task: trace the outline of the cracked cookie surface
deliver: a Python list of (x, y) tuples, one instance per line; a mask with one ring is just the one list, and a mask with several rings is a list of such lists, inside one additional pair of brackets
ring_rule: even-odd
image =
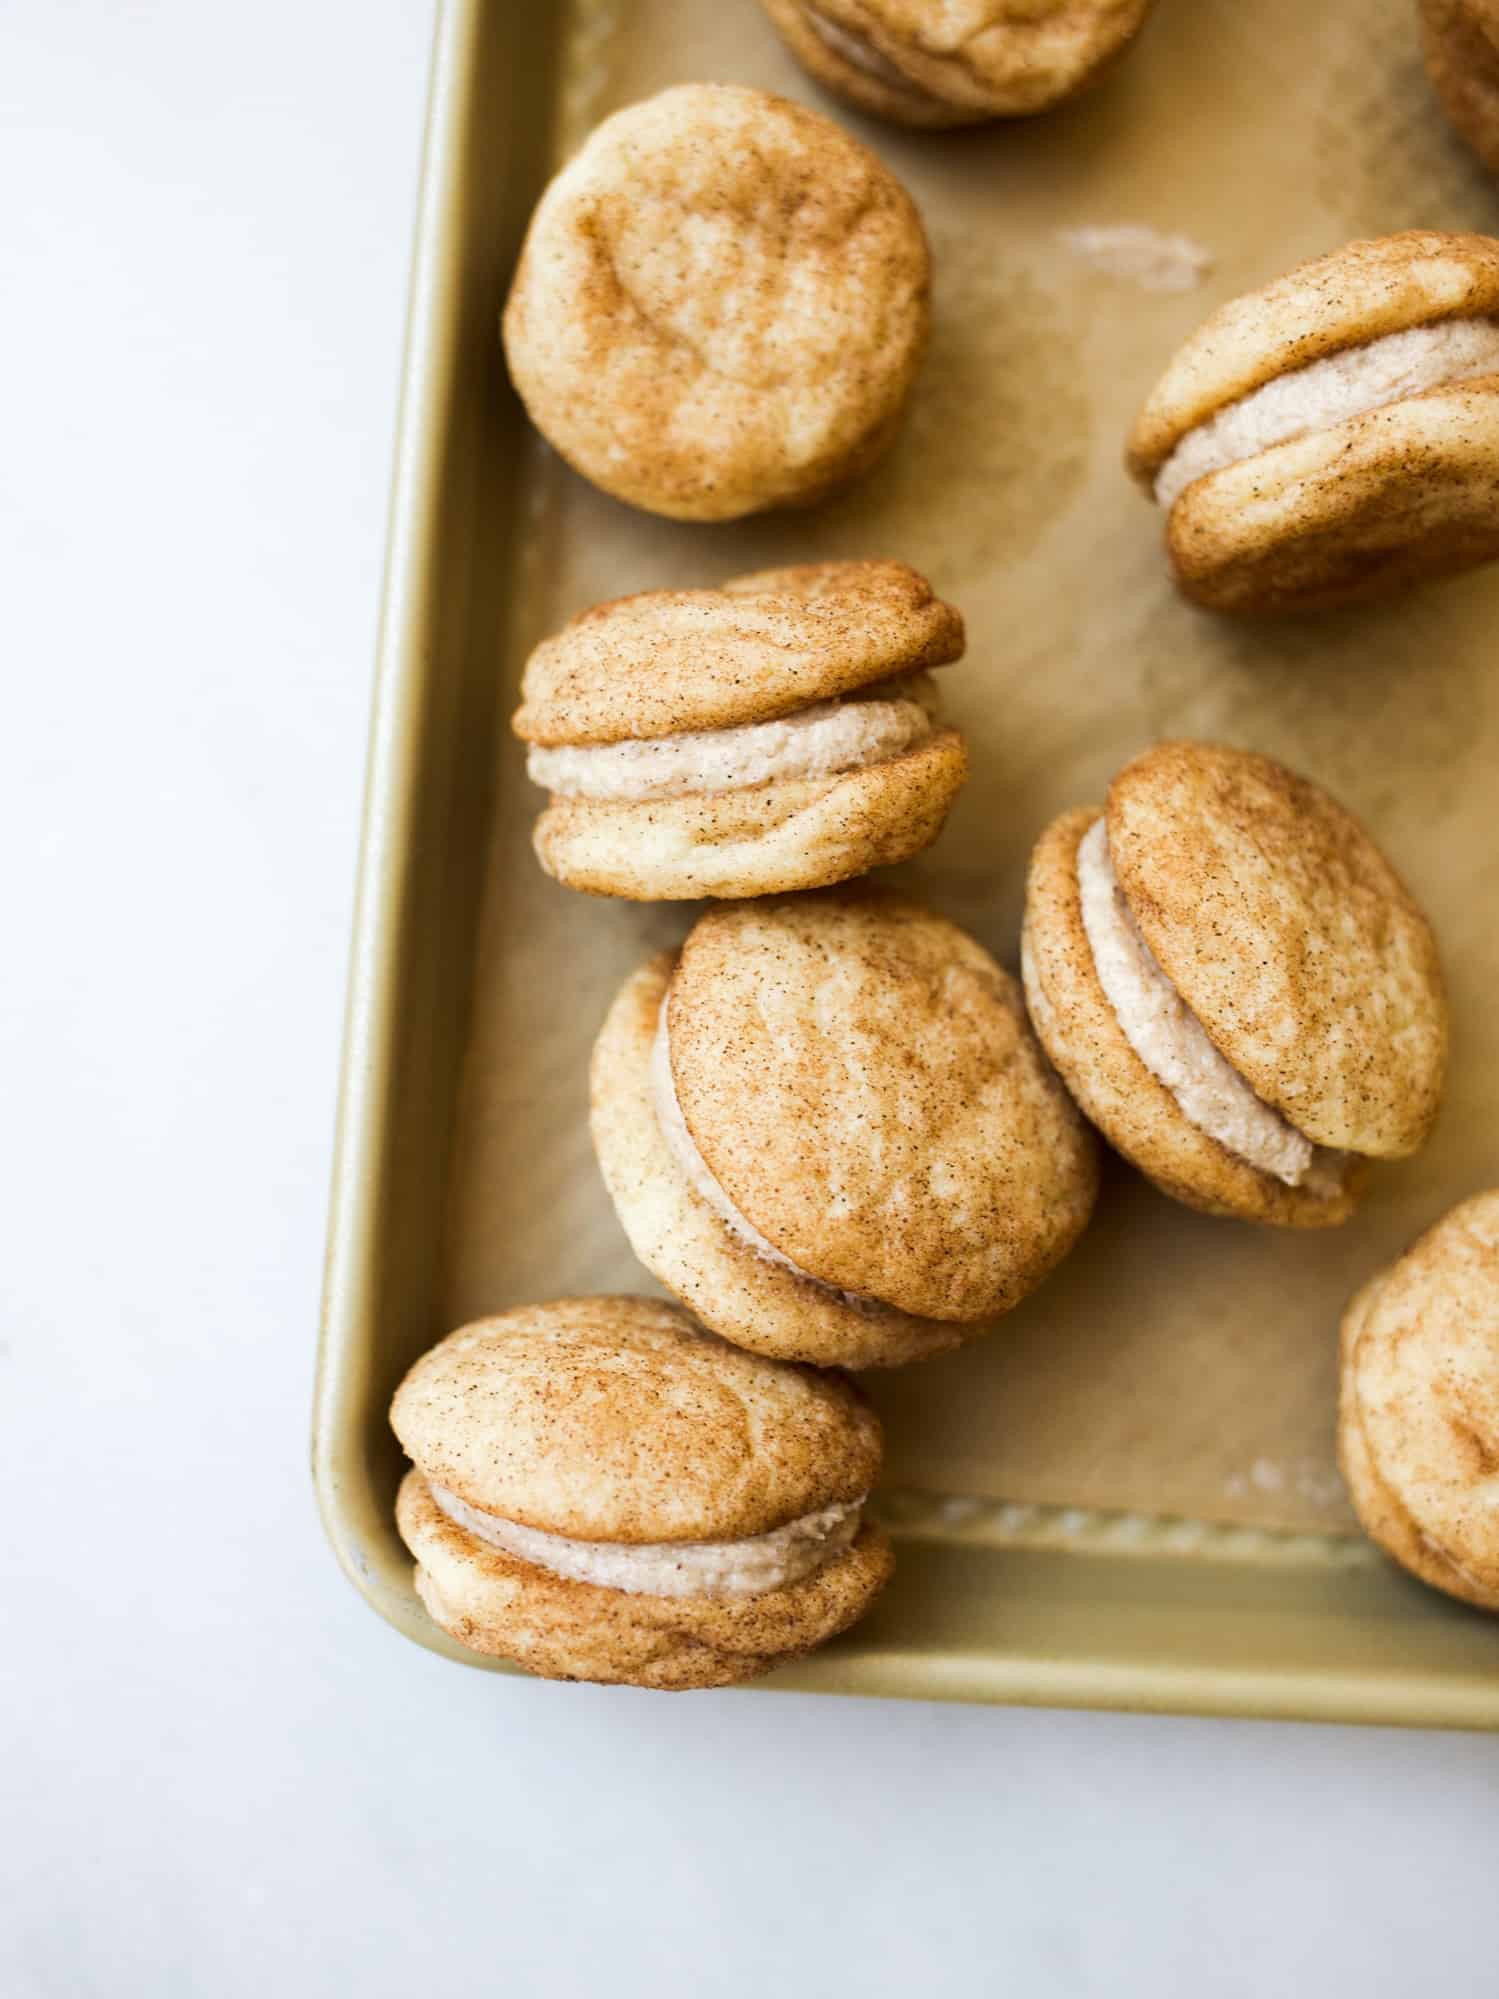
[(512, 378), (534, 422), (565, 459), (604, 491), (647, 510), (683, 519), (717, 520), (809, 501), (865, 468), (891, 441), (926, 340), (931, 265), (924, 230), (910, 197), (874, 154), (818, 114), (761, 91), (717, 84), (678, 86), (607, 119), (547, 189), (532, 220), (503, 320)]

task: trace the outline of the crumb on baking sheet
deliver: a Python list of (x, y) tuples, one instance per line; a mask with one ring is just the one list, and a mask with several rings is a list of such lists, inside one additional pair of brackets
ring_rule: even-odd
[(1133, 283), (1148, 291), (1183, 292), (1197, 287), (1213, 267), (1212, 253), (1183, 235), (1165, 234), (1145, 225), (1122, 224), (1110, 226), (1085, 226), (1060, 230), (1057, 237), (1069, 251), (1107, 275)]

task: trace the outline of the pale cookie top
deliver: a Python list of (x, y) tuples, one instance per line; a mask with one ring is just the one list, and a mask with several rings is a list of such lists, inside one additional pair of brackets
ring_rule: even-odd
[(661, 1301), (632, 1297), (562, 1299), (510, 1311), (455, 1331), (416, 1363), (393, 1398), (391, 1418), (397, 1437), (424, 1475), (472, 1506), (544, 1532), (585, 1540), (649, 1543), (731, 1539), (760, 1534), (835, 1503), (863, 1497), (875, 1481), (882, 1451), (878, 1420), (846, 1378), (745, 1353), (699, 1328), (683, 1310)]
[(1158, 745), (1125, 767), (1110, 789), (1107, 812), (1109, 853), (1131, 913), (1158, 963), (1217, 1048), (1260, 1097), (1317, 1144), (1377, 1157), (1400, 1156), (1419, 1147), (1435, 1119), (1446, 1066), (1447, 1012), (1436, 946), (1427, 922), (1358, 820), (1326, 793), (1268, 758), (1220, 746), (1177, 741)]
[(815, 32), (820, 26), (831, 49), (875, 76), (980, 114), (1016, 114), (1039, 110), (1065, 96), (1130, 39), (1148, 12), (1152, 0), (942, 0), (800, 0), (800, 11)]
[(511, 371), (534, 419), (564, 454), (605, 489), (665, 512), (715, 519), (798, 500), (847, 472), (893, 424), (918, 365), (928, 323), (929, 253), (919, 217), (908, 195), (874, 154), (825, 117), (760, 91), (716, 83), (671, 88), (604, 121), (547, 189), (533, 217), (504, 319)]
[(1358, 1414), (1378, 1475), (1395, 1495), (1424, 1539), (1483, 1590), (1499, 1592), (1499, 1189), (1464, 1201), (1425, 1235), (1373, 1288), (1351, 1357)]
[(1408, 328), (1454, 317), (1499, 314), (1499, 240), (1483, 235), (1414, 230), (1382, 238), (1356, 241), (1331, 254), (1303, 264), (1262, 289), (1230, 301), (1214, 312), (1178, 351), (1138, 416), (1127, 453), (1130, 470), (1147, 488), (1182, 436), (1226, 405), (1276, 377), (1335, 352)]
[(949, 663), (962, 655), (965, 629), (959, 612), (935, 596), (927, 580), (902, 562), (873, 560), (819, 563), (747, 574), (719, 588), (646, 592), (591, 607), (537, 647), (526, 664), (514, 732), (529, 742), (551, 746), (610, 744), (772, 720), (818, 702), (891, 677)]
[(738, 1211), (791, 1263), (826, 1284), (933, 1319), (978, 1321), (1009, 1307), (1064, 1254), (1090, 1210), (1096, 1183), (1093, 1141), (1033, 1038), (1016, 983), (965, 932), (914, 904), (873, 891), (846, 891), (733, 905), (704, 915), (687, 939), (670, 990), (668, 1024), (673, 1080), (683, 1116), (707, 1167)]

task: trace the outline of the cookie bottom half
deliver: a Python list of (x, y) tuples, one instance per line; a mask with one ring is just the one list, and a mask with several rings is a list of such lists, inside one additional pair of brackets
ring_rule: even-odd
[(510, 1556), (463, 1531), (437, 1506), (420, 1472), (409, 1471), (397, 1499), (397, 1525), (417, 1564), (415, 1584), (425, 1608), (442, 1629), (471, 1650), (510, 1660), (539, 1677), (678, 1690), (725, 1686), (748, 1681), (814, 1649), (850, 1627), (865, 1613), (893, 1573), (894, 1557), (882, 1529), (866, 1522), (849, 1548), (795, 1584), (743, 1599), (670, 1598), (639, 1595), (565, 1579)]
[(824, 778), (778, 780), (734, 790), (631, 802), (554, 797), (535, 826), (534, 846), (545, 870), (564, 885), (594, 894), (642, 901), (746, 898), (831, 885), (912, 857), (936, 840), (967, 774), (967, 754), (958, 731), (944, 728), (914, 748), (888, 760)]
[(1246, 615), (1311, 610), (1387, 595), (1499, 558), (1499, 377), (1487, 376), (1447, 389), (1432, 390), (1278, 445), (1196, 480), (1176, 501), (1166, 520), (1167, 548), (1177, 580), (1187, 597), (1209, 609)]

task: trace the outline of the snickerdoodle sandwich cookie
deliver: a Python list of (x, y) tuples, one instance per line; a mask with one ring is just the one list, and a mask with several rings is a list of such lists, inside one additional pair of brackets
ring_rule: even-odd
[(922, 223), (907, 193), (874, 154), (821, 115), (757, 89), (701, 83), (673, 88), (606, 119), (546, 190), (531, 222), (503, 320), (504, 341), (513, 381), (534, 423), (575, 470), (619, 500), (681, 520), (721, 520), (810, 501), (866, 469), (891, 441), (926, 343), (931, 265)]
[(1152, 0), (955, 0), (786, 0), (761, 0), (766, 12), (801, 65), (824, 87), (866, 112), (912, 127), (941, 128), (1040, 112), (1079, 92), (1124, 50), (1148, 14)]
[(1421, 1580), (1481, 1608), (1499, 1611), (1499, 1189), (1460, 1203), (1392, 1267), (1365, 1286), (1352, 1301), (1342, 1324), (1338, 1454), (1350, 1495), (1365, 1530), (1382, 1549)]
[(1031, 1035), (1017, 984), (961, 929), (915, 904), (865, 888), (728, 905), (702, 917), (680, 951), (648, 961), (618, 994), (594, 1049), (591, 1122), (603, 1175), (636, 1255), (714, 1330), (742, 1346), (779, 1357), (855, 1366), (893, 1365), (960, 1345), (1011, 1309), (1058, 1263), (1086, 1226), (1097, 1188), (1097, 1146)]
[(1044, 832), (1032, 859), (1021, 948), (1025, 990), (1038, 1035), (1082, 1108), (1112, 1144), (1168, 1195), (1210, 1213), (1293, 1227), (1331, 1226), (1354, 1210), (1368, 1160), (1402, 1157), (1422, 1145), (1437, 1115), (1447, 1055), (1447, 1010), (1435, 943), (1426, 920), (1357, 819), (1319, 788), (1262, 755), (1194, 742), (1168, 742), (1140, 755), (1116, 776), (1105, 804), (1065, 813)]
[(1143, 407), (1129, 444), (1130, 470), (1165, 511), (1167, 546), (1179, 585), (1189, 597), (1211, 609), (1251, 613), (1321, 606), (1392, 591), (1493, 559), (1499, 544), (1499, 241), (1486, 236), (1419, 230), (1351, 244), (1219, 309), (1183, 346)]
[(433, 1619), (461, 1643), (548, 1677), (681, 1689), (743, 1681), (810, 1650), (855, 1622), (882, 1588), (894, 1566), (886, 1537), (863, 1513), (879, 1469), (883, 1439), (875, 1415), (848, 1380), (746, 1354), (705, 1332), (673, 1305), (637, 1297), (591, 1297), (526, 1306), (461, 1328), (425, 1355), (406, 1376), (392, 1403), (391, 1423), (414, 1465), (399, 1490), (397, 1524), (417, 1563), (416, 1588)]
[(1499, 173), (1499, 0), (1419, 0), (1423, 54), (1427, 71), (1453, 125), (1487, 167)]
[(963, 652), (963, 620), (917, 573), (897, 561), (824, 563), (747, 575), (718, 588), (650, 592), (595, 606), (539, 646), (527, 664), (514, 731), (529, 743), (528, 773), (553, 794), (535, 829), (534, 846), (546, 871), (571, 888), (640, 900), (751, 896), (831, 884), (913, 855), (935, 840), (967, 772), (963, 739), (938, 721), (938, 692), (930, 673)]

